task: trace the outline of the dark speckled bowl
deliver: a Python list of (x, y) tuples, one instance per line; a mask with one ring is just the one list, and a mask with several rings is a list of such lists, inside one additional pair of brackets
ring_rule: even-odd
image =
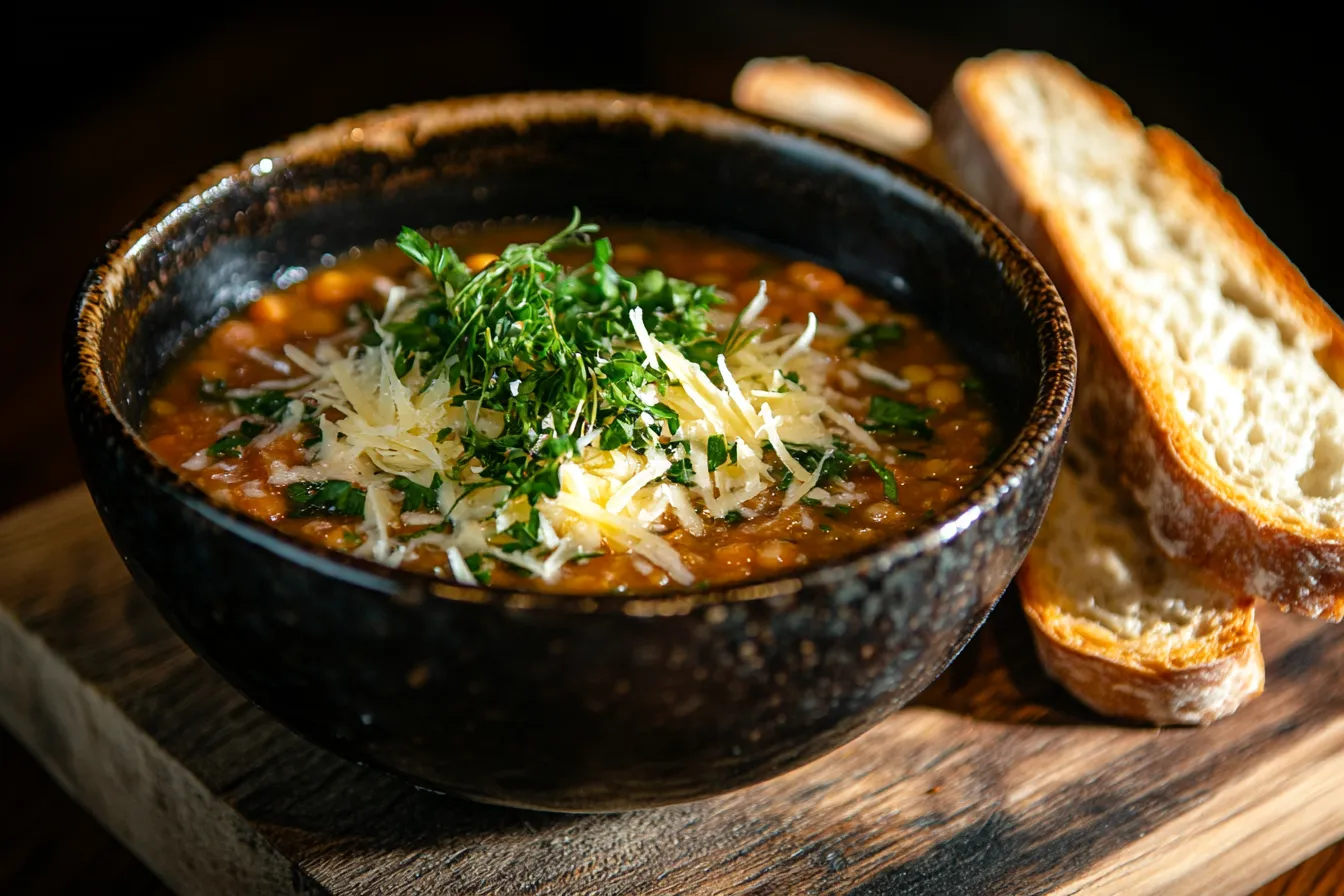
[[(1064, 307), (1040, 267), (1003, 227), (961, 194), (897, 163), (714, 107), (672, 99), (575, 92), (492, 97), (393, 109), (314, 130), (206, 173), (110, 243), (78, 293), (64, 348), (68, 409), (90, 489), (106, 526), (131, 571), (181, 636), (240, 690), (301, 734), (349, 758), (389, 769), (425, 787), (490, 802), (567, 811), (615, 810), (685, 801), (747, 785), (791, 769), (855, 737), (924, 689), (975, 632), (1023, 559), (1053, 490), (1074, 388), (1075, 350)], [(853, 281), (922, 313), (982, 370), (1010, 438), (989, 480), (918, 534), (807, 572), (719, 592), (658, 598), (549, 596), (453, 586), (315, 549), (212, 503), (151, 456), (135, 432), (152, 383), (182, 345), (258, 294), (279, 270), (415, 227), (518, 215), (566, 216), (575, 204), (588, 215), (681, 222), (753, 237), (825, 262)]]

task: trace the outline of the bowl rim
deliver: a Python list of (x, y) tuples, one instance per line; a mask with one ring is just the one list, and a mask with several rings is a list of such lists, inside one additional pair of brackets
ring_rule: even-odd
[[(603, 90), (497, 93), (392, 106), (316, 126), (212, 167), (169, 194), (105, 244), (77, 290), (66, 328), (63, 378), (68, 408), (94, 412), (106, 441), (88, 450), (126, 450), (137, 463), (127, 474), (147, 477), (216, 527), (315, 572), (413, 604), (427, 596), (518, 610), (540, 609), (639, 616), (680, 616), (707, 606), (792, 596), (810, 585), (849, 580), (855, 567), (879, 561), (889, 566), (938, 549), (999, 505), (1067, 428), (1076, 390), (1077, 360), (1072, 328), (1062, 298), (1038, 261), (1009, 229), (967, 194), (910, 165), (830, 136), (705, 102), (655, 94), (634, 94)], [(530, 124), (588, 120), (610, 123), (633, 120), (648, 125), (655, 134), (678, 128), (707, 135), (772, 135), (819, 144), (844, 162), (882, 170), (958, 219), (996, 261), (1012, 292), (1022, 300), (1040, 349), (1041, 376), (1031, 410), (986, 478), (916, 533), (891, 536), (852, 554), (785, 574), (692, 591), (581, 594), (461, 585), (321, 548), (214, 502), (152, 453), (137, 431), (117, 409), (103, 375), (101, 343), (104, 324), (138, 258), (162, 247), (161, 237), (178, 221), (206, 207), (232, 184), (280, 174), (293, 165), (328, 162), (352, 152), (374, 151), (407, 158), (423, 140), (481, 127), (507, 125), (523, 134)], [(80, 424), (73, 424), (77, 441), (87, 436)]]

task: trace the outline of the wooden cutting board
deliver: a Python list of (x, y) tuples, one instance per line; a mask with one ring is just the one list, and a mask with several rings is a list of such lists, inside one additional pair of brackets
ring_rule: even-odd
[(1113, 726), (1091, 715), (1044, 678), (1032, 654), (1024, 622), (1011, 593), (960, 659), (920, 701), (849, 745), (780, 779), (711, 800), (654, 811), (604, 816), (551, 815), (479, 806), (422, 792), (310, 746), (241, 697), (179, 641), (131, 582), (81, 487), (22, 509), (0, 522), (0, 718), (68, 790), (172, 887), (183, 893), (265, 892), (552, 894), (794, 893), (897, 894), (1056, 893), (1244, 894), (1344, 835), (1344, 645), (1339, 628), (1262, 612), (1268, 692), (1235, 716), (1202, 731)]

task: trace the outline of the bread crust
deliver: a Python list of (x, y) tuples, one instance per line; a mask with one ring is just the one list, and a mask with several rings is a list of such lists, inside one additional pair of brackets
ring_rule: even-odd
[(1033, 550), (1019, 573), (1017, 581), (1039, 658), (1047, 673), (1093, 710), (1105, 716), (1162, 725), (1206, 725), (1230, 714), (1263, 692), (1264, 668), (1253, 598), (1242, 598), (1228, 623), (1220, 627), (1215, 636), (1185, 643), (1168, 652), (1150, 655), (1098, 627), (1077, 621), (1063, 612), (1043, 557)]
[(1344, 617), (1344, 533), (1289, 518), (1237, 492), (1205, 459), (1156, 372), (1142, 362), (1129, 334), (1118, 324), (1104, 286), (1089, 274), (1088, 261), (1047, 208), (1033, 204), (1021, 168), (987, 108), (980, 84), (1009, 68), (1028, 66), (1037, 76), (1060, 79), (1072, 90), (1089, 91), (1118, 123), (1143, 133), (1165, 173), (1189, 187), (1208, 223), (1240, 246), (1259, 276), (1291, 297), (1292, 307), (1325, 342), (1317, 359), (1338, 384), (1344, 377), (1344, 325), (1307, 284), (1302, 275), (1249, 218), (1237, 200), (1223, 188), (1218, 173), (1183, 140), (1163, 128), (1144, 129), (1117, 95), (1085, 79), (1074, 67), (1045, 55), (1002, 52), (963, 64), (934, 110), (934, 133), (961, 185), (1008, 225), (1038, 257), (1068, 303), (1079, 348), (1080, 366), (1075, 422), (1096, 435), (1113, 452), (1121, 477), (1145, 511), (1153, 539), (1168, 556), (1203, 568), (1234, 593), (1255, 594), (1297, 613), (1337, 621)]
[(932, 127), (927, 113), (886, 82), (829, 63), (814, 63), (802, 57), (754, 58), (743, 67), (733, 83), (733, 103), (745, 111), (830, 134), (881, 153), (909, 160), (918, 158), (929, 142)]

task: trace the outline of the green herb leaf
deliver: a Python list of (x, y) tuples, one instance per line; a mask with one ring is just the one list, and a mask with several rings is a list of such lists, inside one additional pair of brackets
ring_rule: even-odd
[(897, 482), (893, 473), (889, 468), (867, 454), (857, 455), (856, 461), (867, 463), (882, 481), (884, 496), (893, 503), (899, 503)]
[(480, 584), (487, 585), (491, 584), (491, 571), (486, 564), (485, 559), (480, 553), (474, 553), (464, 558), (467, 566)]
[(604, 237), (594, 241), (594, 267), (601, 267), (609, 265), (613, 254), (612, 244), (610, 239)]
[(555, 436), (542, 443), (539, 453), (542, 457), (556, 459), (568, 457), (578, 451), (575, 438), (571, 436)]
[(291, 399), (284, 392), (276, 390), (267, 390), (252, 396), (230, 399), (239, 414), (264, 417), (276, 420), (281, 419)]
[(429, 241), (416, 231), (408, 227), (403, 227), (396, 244), (403, 252), (428, 269), (430, 273), (437, 281), (450, 283), (455, 286), (471, 276), (471, 272), (451, 248), (437, 245)]
[(750, 330), (742, 330), (742, 315), (747, 310), (745, 306), (737, 315), (727, 331), (721, 345), (721, 353), (726, 357), (730, 357), (748, 345), (764, 332), (764, 328), (757, 328)]
[(402, 513), (421, 511), (435, 512), (439, 510), (438, 492), (443, 483), (439, 474), (435, 473), (429, 486), (422, 486), (405, 477), (395, 477), (391, 482), (392, 488), (403, 492)]
[(861, 353), (874, 350), (879, 347), (900, 342), (904, 338), (905, 332), (904, 327), (897, 323), (883, 323), (870, 325), (851, 336), (846, 344), (857, 353)]
[(604, 451), (611, 451), (630, 443), (633, 438), (633, 421), (627, 418), (616, 418), (607, 424), (603, 431), (599, 440), (599, 447)]
[(287, 488), (287, 496), (294, 505), (289, 514), (293, 518), (317, 516), (364, 516), (365, 492), (357, 488), (350, 482), (339, 480), (294, 483)]
[(243, 421), (236, 431), (220, 438), (206, 450), (209, 457), (228, 457), (237, 458), (241, 456), (241, 449), (268, 428), (264, 425), (249, 421)]
[(864, 428), (870, 431), (886, 433), (896, 435), (904, 433), (921, 438), (929, 439), (933, 437), (933, 431), (925, 421), (934, 414), (934, 410), (880, 396), (872, 396), (869, 412), (869, 418), (864, 424)]
[(514, 541), (499, 545), (502, 550), (509, 553), (530, 551), (540, 544), (539, 530), (540, 520), (539, 512), (533, 507), (527, 522), (515, 522), (508, 527), (503, 534), (510, 536)]
[(709, 437), (707, 444), (708, 467), (711, 473), (727, 462), (728, 458), (728, 453), (725, 436), (716, 434)]
[(674, 461), (665, 474), (666, 479), (675, 483), (687, 486), (693, 485), (695, 481), (695, 476), (692, 463), (689, 457)]
[(660, 402), (645, 409), (652, 416), (666, 421), (669, 433), (673, 435), (678, 433), (680, 426), (680, 419), (678, 414), (672, 409), (665, 404)]
[(743, 521), (744, 516), (739, 510), (729, 510), (724, 514), (723, 519), (730, 524), (735, 524)]

